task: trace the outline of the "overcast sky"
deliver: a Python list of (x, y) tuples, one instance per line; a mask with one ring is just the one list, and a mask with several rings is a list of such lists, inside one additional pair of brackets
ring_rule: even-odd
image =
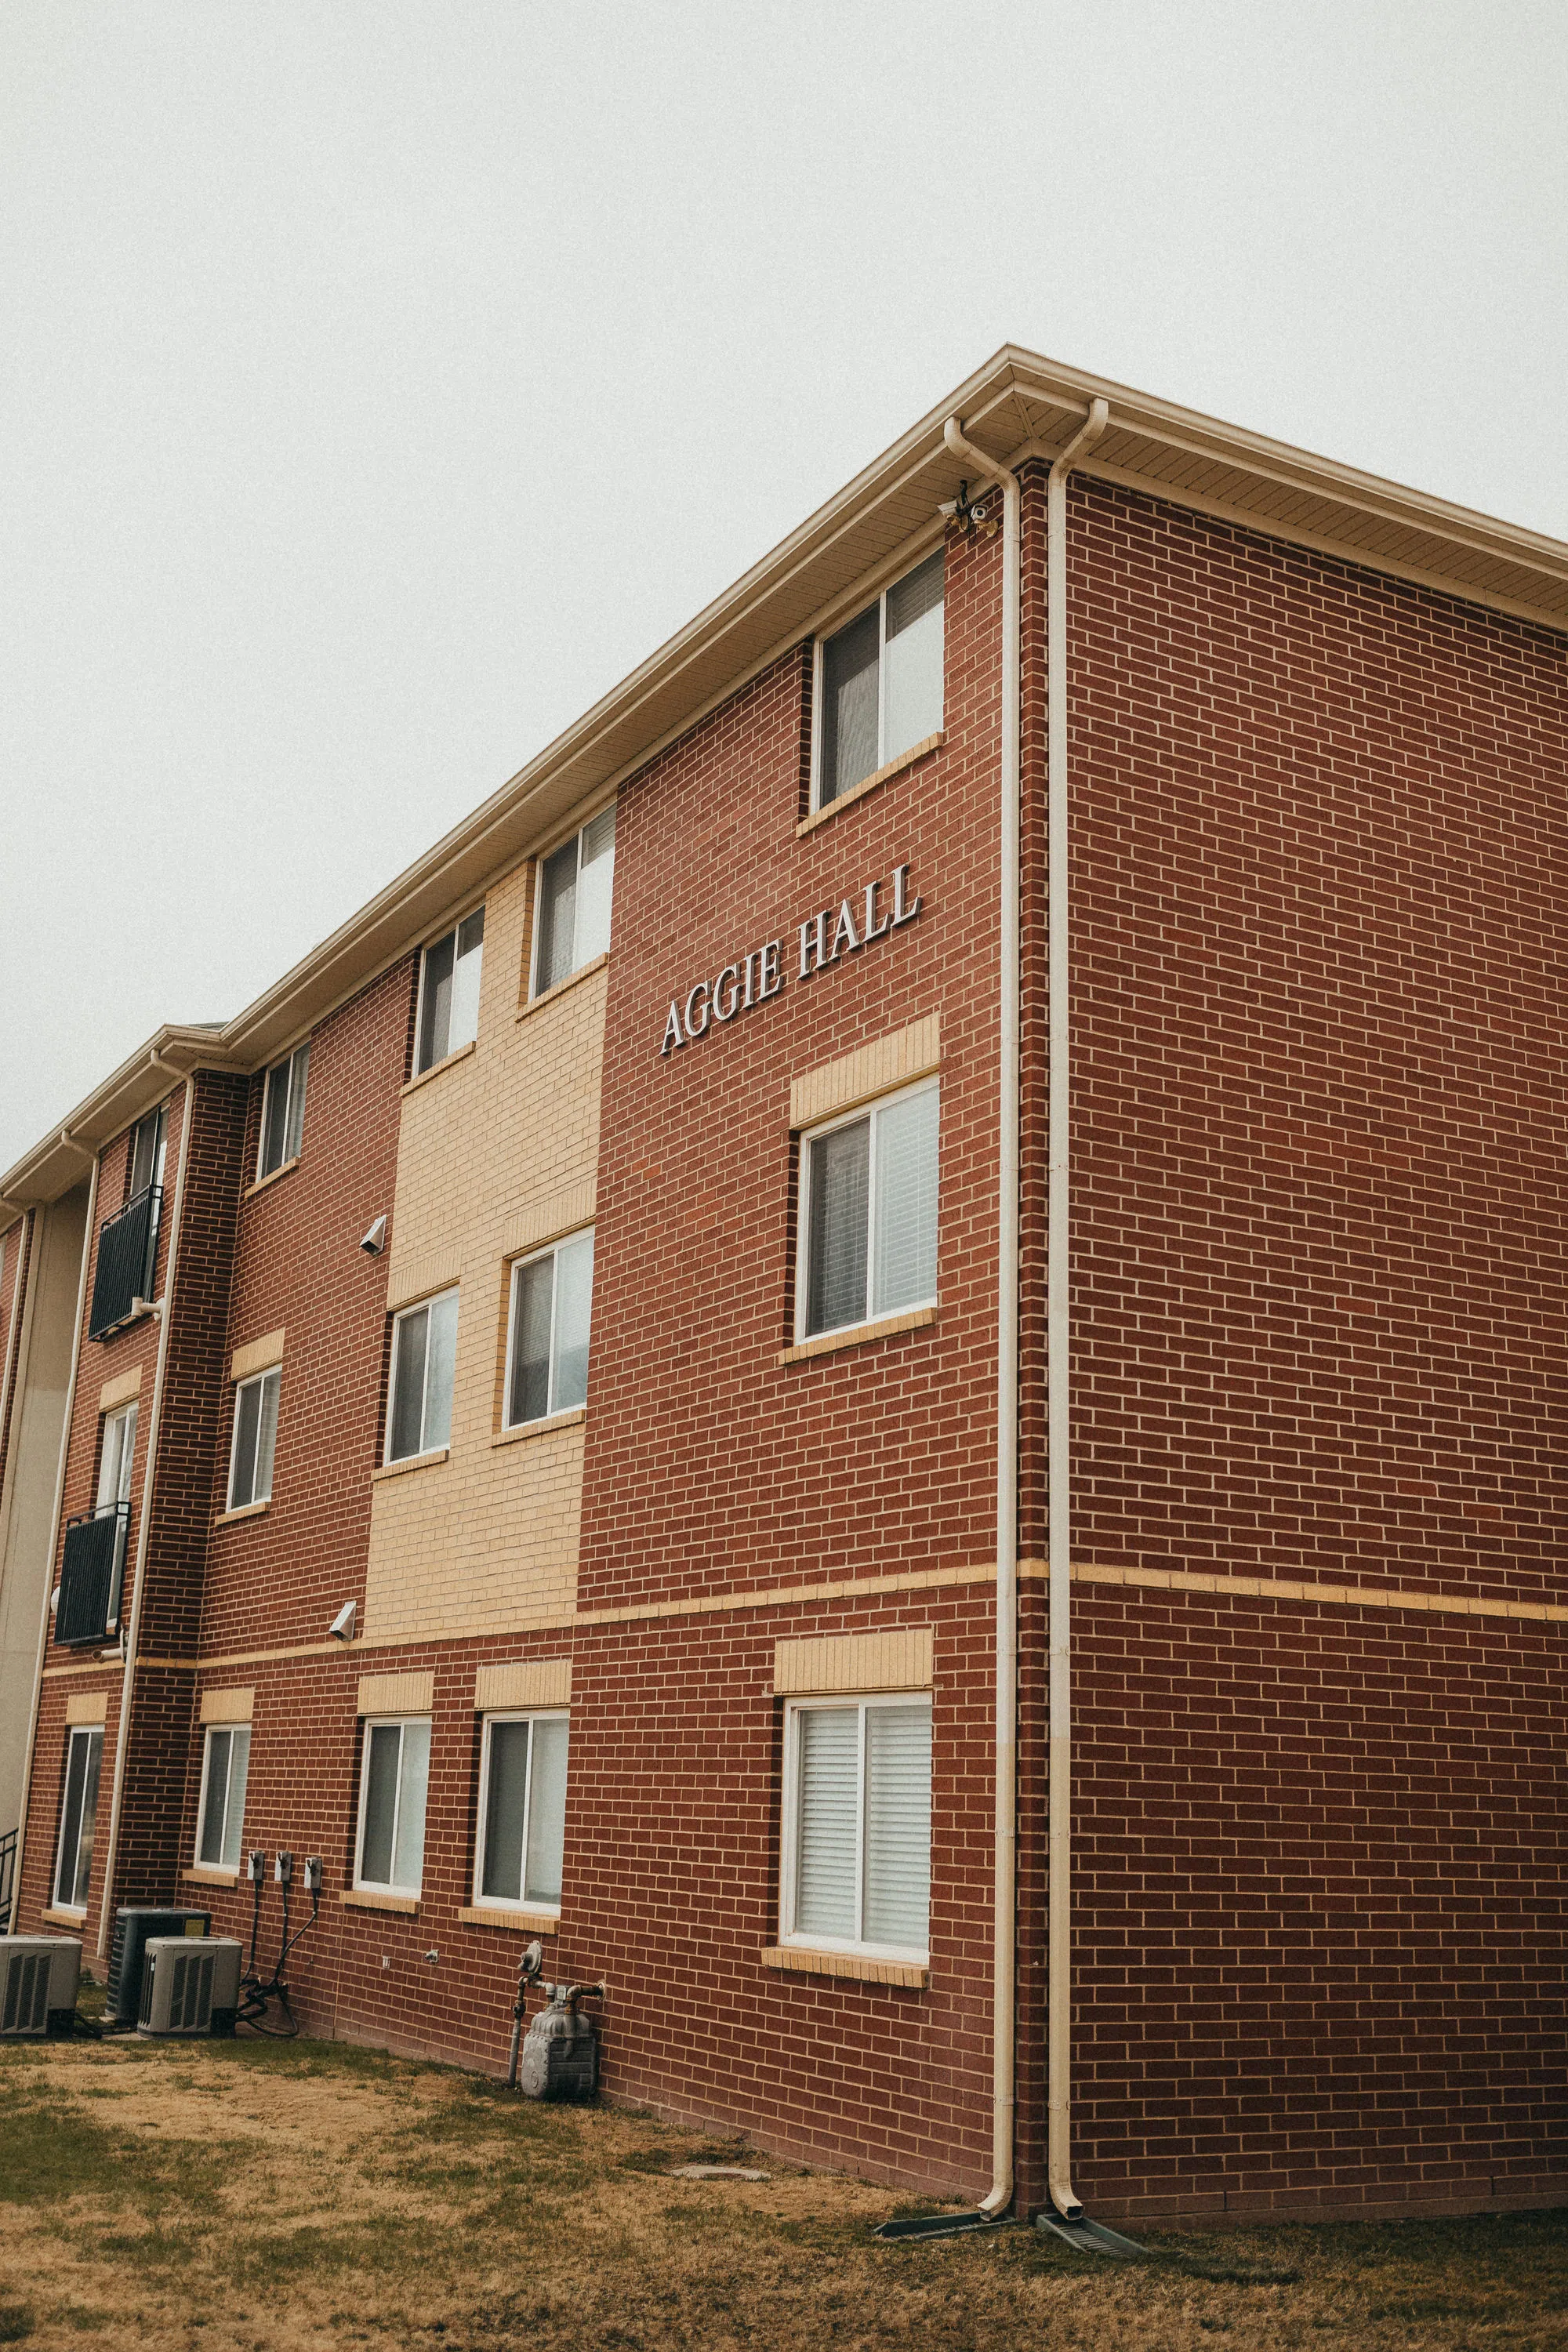
[(0, 530), (5, 672), (0, 683), (0, 1170), (11, 1164), (163, 1019), (218, 1019), (237, 1011), (1006, 340), (1531, 527), (1568, 538), (1568, 10), (1560, 0), (1237, 0), (1081, 5), (563, 5), (268, 0), (7, 0), (0, 13)]

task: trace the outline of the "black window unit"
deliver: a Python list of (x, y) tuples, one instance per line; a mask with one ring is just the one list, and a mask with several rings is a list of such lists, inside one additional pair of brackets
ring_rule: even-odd
[(129, 1318), (135, 1299), (150, 1299), (155, 1265), (162, 1193), (162, 1187), (150, 1183), (100, 1226), (89, 1329), (89, 1339), (100, 1339)]
[(67, 1524), (60, 1591), (53, 1636), (58, 1644), (70, 1646), (102, 1643), (115, 1614), (123, 1560), (130, 1505), (121, 1501), (99, 1513), (73, 1517)]

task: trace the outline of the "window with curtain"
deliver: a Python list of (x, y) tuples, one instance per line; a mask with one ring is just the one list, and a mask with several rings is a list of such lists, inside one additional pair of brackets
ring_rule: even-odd
[(479, 1848), (476, 1857), (475, 1902), (479, 1906), (505, 1906), (521, 1905), (558, 1911), (561, 1898), (568, 1741), (568, 1717), (559, 1713), (527, 1716), (489, 1716), (484, 1718)]
[(792, 1704), (786, 1717), (784, 1843), (782, 1870), (784, 1940), (828, 1948), (864, 1949), (888, 1956), (925, 1958), (929, 1942), (931, 1714), (930, 1699), (900, 1696)]
[(590, 1229), (513, 1266), (506, 1398), (506, 1423), (513, 1427), (585, 1403), (594, 1265), (594, 1234)]
[(610, 944), (616, 821), (614, 805), (603, 811), (542, 863), (538, 880), (531, 994), (538, 995), (606, 951)]
[(280, 1387), (280, 1367), (274, 1367), (237, 1387), (227, 1508), (240, 1508), (270, 1499)]
[(248, 1725), (227, 1727), (210, 1727), (206, 1732), (201, 1805), (196, 1853), (197, 1864), (226, 1868), (238, 1868), (250, 1741)]
[(416, 1895), (421, 1891), (430, 1747), (429, 1717), (365, 1722), (355, 1884), (362, 1888)]
[(68, 1733), (54, 1885), (54, 1907), (69, 1910), (84, 1910), (88, 1901), (94, 1842), (103, 1734), (100, 1728), (74, 1728)]
[(449, 1443), (459, 1293), (455, 1288), (398, 1316), (394, 1329), (392, 1386), (386, 1451), (388, 1463), (443, 1448)]
[(942, 729), (943, 706), (944, 557), (940, 550), (885, 592), (849, 625), (822, 642), (818, 668), (819, 715), (816, 806), (826, 806)]
[(477, 1037), (484, 927), (484, 908), (476, 909), (425, 950), (421, 978), (416, 1076), (431, 1067)]
[(298, 1158), (301, 1144), (310, 1047), (308, 1040), (267, 1072), (258, 1173), (258, 1181)]
[(936, 1302), (938, 1171), (938, 1087), (934, 1079), (802, 1138), (800, 1251), (797, 1273), (797, 1339), (806, 1339)]

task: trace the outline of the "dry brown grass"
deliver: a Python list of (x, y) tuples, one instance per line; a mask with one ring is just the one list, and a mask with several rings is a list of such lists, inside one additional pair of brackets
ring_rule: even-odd
[(1089, 2260), (1023, 2229), (915, 2247), (881, 2247), (869, 2230), (908, 2201), (857, 2182), (770, 2163), (764, 2183), (696, 2183), (667, 2177), (677, 2163), (739, 2155), (639, 2116), (529, 2106), (482, 2080), (339, 2046), (111, 2042), (14, 2048), (0, 2055), (0, 2341), (47, 2352), (90, 2338), (106, 2352), (177, 2346), (207, 2352), (294, 2352), (336, 2345), (419, 2346), (432, 2352), (723, 2352), (763, 2345), (819, 2352), (1178, 2352), (1221, 2344), (1242, 2350), (1522, 2352), (1568, 2344), (1568, 2217), (1540, 2213), (1444, 2223), (1254, 2229), (1152, 2239), (1152, 2259), (1130, 2265)]

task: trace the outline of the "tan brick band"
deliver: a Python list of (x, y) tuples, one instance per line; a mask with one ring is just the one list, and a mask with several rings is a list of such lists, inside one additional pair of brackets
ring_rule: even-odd
[(459, 1282), (461, 1271), (461, 1250), (448, 1245), (394, 1260), (388, 1274), (387, 1310), (395, 1311), (418, 1299), (450, 1288)]
[(503, 1255), (510, 1258), (540, 1247), (561, 1235), (592, 1223), (596, 1212), (596, 1179), (592, 1178), (553, 1192), (517, 1213), (509, 1222), (504, 1234)]
[(572, 1686), (572, 1660), (568, 1658), (526, 1661), (480, 1667), (476, 1674), (474, 1706), (480, 1713), (501, 1708), (557, 1707), (569, 1705)]
[(66, 1720), (68, 1726), (91, 1727), (103, 1725), (106, 1721), (107, 1706), (107, 1693), (102, 1690), (72, 1693), (67, 1697)]
[(103, 1383), (100, 1392), (99, 1410), (100, 1413), (106, 1413), (139, 1397), (142, 1382), (142, 1367), (138, 1365)]
[(793, 1129), (803, 1129), (935, 1070), (940, 1063), (940, 1014), (933, 1013), (920, 1021), (795, 1078), (791, 1085), (790, 1124)]
[(925, 1690), (933, 1681), (933, 1636), (930, 1626), (861, 1635), (844, 1635), (776, 1642), (774, 1650), (773, 1687), (777, 1696), (797, 1696), (857, 1691)]
[(281, 1363), (284, 1356), (285, 1330), (279, 1328), (235, 1350), (231, 1359), (230, 1379), (234, 1382), (242, 1381)]
[(763, 1968), (787, 1972), (829, 1976), (910, 1989), (923, 1989), (929, 1981), (929, 1969), (922, 1964), (881, 1959), (851, 1953), (828, 1952), (794, 1947), (764, 1948), (760, 1957)]
[(371, 1716), (428, 1713), (433, 1706), (433, 1675), (432, 1671), (363, 1675), (358, 1684), (357, 1712), (361, 1717)]
[(203, 1693), (200, 1718), (203, 1725), (249, 1724), (253, 1718), (255, 1693), (253, 1686), (208, 1689)]

